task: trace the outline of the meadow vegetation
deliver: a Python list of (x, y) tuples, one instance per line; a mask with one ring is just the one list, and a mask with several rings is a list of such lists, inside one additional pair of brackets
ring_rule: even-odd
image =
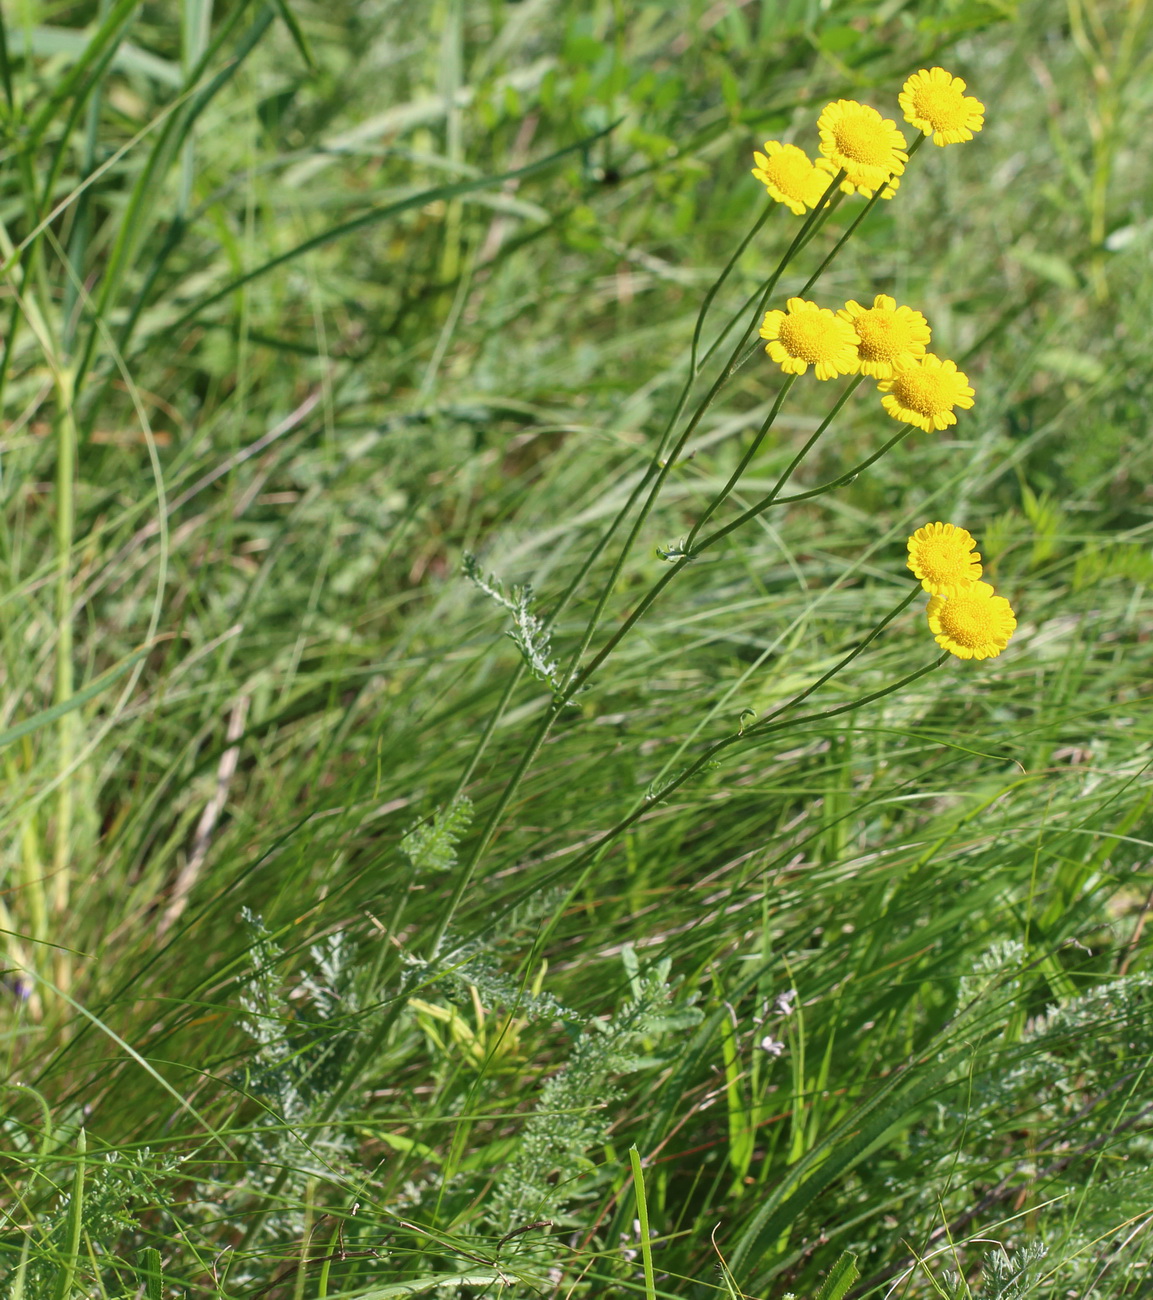
[[(12, 0), (1, 16), (0, 588), (4, 1098), (0, 1290), (6, 1299), (480, 1296), (1111, 1298), (1149, 1294), (1153, 1035), (1150, 641), (1153, 244), (1146, 124), (1153, 109), (1153, 8), (1140, 0), (182, 0), (181, 6)], [(759, 443), (787, 380), (756, 334), (795, 295), (835, 309), (882, 293), (918, 308), (976, 393), (952, 426), (899, 439), (874, 384), (797, 376)], [(857, 99), (902, 123), (897, 94), (909, 74), (938, 64), (963, 77), (986, 107), (985, 128), (966, 144), (917, 148), (891, 201), (846, 196), (818, 221), (772, 202), (749, 170), (767, 139), (815, 148), (825, 103)], [(979, 662), (940, 653), (905, 561), (907, 536), (938, 519), (969, 529), (1018, 624), (1004, 653)]]

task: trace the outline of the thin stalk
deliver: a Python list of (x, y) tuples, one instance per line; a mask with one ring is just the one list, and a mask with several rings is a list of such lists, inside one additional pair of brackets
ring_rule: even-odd
[[(563, 679), (565, 684), (543, 717), (480, 832), (467, 861), (462, 866), (450, 902), (439, 923), (432, 942), (432, 951), (438, 951), (500, 820), (563, 707), (589, 673), (577, 673), (577, 667), (597, 629), (605, 607), (636, 540), (675, 462), (699, 423), (734, 370), (784, 270), (816, 227), (826, 218), (833, 205), (830, 201), (844, 176), (841, 172), (832, 178), (820, 203), (808, 216), (763, 287), (759, 304), (721, 371), (697, 407), (671, 451), (664, 455), (665, 446), (684, 406), (695, 375), (689, 374), (675, 409), (661, 437), (649, 471), (656, 476), (612, 567)], [(678, 566), (673, 567), (658, 586), (670, 581)], [(721, 274), (727, 275), (735, 256)]]
[[(858, 375), (853, 378), (848, 386), (818, 427), (792, 459), (765, 500), (766, 508), (776, 500), (784, 486), (805, 459), (864, 378)], [(703, 525), (713, 513), (713, 509), (708, 509), (691, 531), (684, 548), (687, 553), (695, 554), (700, 552), (693, 550), (693, 544)], [(728, 496), (735, 484), (735, 480), (731, 480), (716, 504), (720, 504)]]
[[(846, 196), (839, 190), (817, 210), (819, 214), (807, 231), (801, 231), (804, 237), (799, 240), (793, 254), (794, 256), (804, 249), (811, 240), (821, 229), (831, 214), (840, 204)], [(746, 298), (744, 303), (710, 346), (701, 361), (701, 367), (710, 359), (727, 336), (732, 327), (761, 297), (762, 292), (759, 288)], [(754, 355), (758, 347), (754, 346), (750, 355)], [(742, 358), (738, 366), (743, 365), (747, 358)]]
[[(689, 374), (693, 377), (699, 372), (700, 365), (710, 357), (720, 339), (714, 342), (703, 358), (698, 362), (700, 342), (706, 318), (714, 300), (741, 256), (774, 211), (772, 205), (766, 205), (760, 216), (743, 238), (740, 244), (706, 294), (698, 314), (691, 342)], [(751, 304), (756, 295), (755, 293), (731, 320), (722, 335), (739, 319)]]
[[(781, 715), (795, 708), (859, 657), (914, 600), (922, 589), (915, 585), (902, 600), (879, 621), (864, 639), (802, 692), (784, 703), (758, 722), (716, 742), (672, 783), (662, 788), (658, 798), (664, 798), (691, 777), (727, 747), (742, 739), (775, 733), (789, 726), (835, 715), (861, 706), (896, 690), (944, 663), (949, 656), (947, 652), (931, 665), (921, 669), (891, 686), (833, 710), (804, 716), (791, 721), (779, 722)], [(583, 871), (591, 867), (601, 852), (616, 838), (638, 820), (654, 800), (646, 798), (622, 821), (608, 831), (573, 864), (558, 867), (548, 878), (546, 884), (575, 868)]]
[[(875, 192), (844, 232), (828, 254), (796, 296), (802, 297), (806, 296), (846, 243), (881, 199), (885, 186), (881, 185)], [(910, 161), (927, 137), (920, 134), (910, 147), (908, 153)]]
[[(65, 281), (63, 308), (61, 315), (61, 336), (64, 349), (68, 350), (75, 332), (79, 308), (80, 285), (83, 281), (83, 266), (86, 259), (92, 228), (91, 192), (86, 188), (77, 201), (72, 234), (68, 249), (68, 260), (73, 272)], [(99, 129), (103, 98), (103, 79), (93, 89), (87, 108), (81, 170), (81, 181), (87, 181), (95, 169)], [(102, 23), (110, 10), (111, 0), (100, 0), (97, 11), (97, 24)], [(52, 195), (47, 191), (43, 199), (46, 207), (51, 204)]]
[(655, 458), (659, 466), (656, 478), (609, 575), (566, 673), (566, 679), (571, 686), (578, 665), (592, 640), (606, 605), (635, 542), (668, 476), (692, 434), (718, 394), (740, 363), (741, 355), (773, 293), (782, 274), (814, 228), (828, 216), (824, 205), (844, 174), (839, 172), (831, 181), (819, 205), (808, 216), (763, 287), (758, 305), (726, 363), (702, 399), (670, 452), (662, 457), (664, 446), (684, 404), (684, 399), (695, 376), (690, 374), (677, 409), (667, 425)]
[(570, 695), (580, 688), (596, 670), (652, 605), (663, 590), (690, 561), (694, 555), (686, 554), (680, 556), (652, 587), (596, 655), (573, 679), (568, 689)]
[(865, 639), (802, 692), (788, 701), (746, 730), (746, 734), (750, 734), (756, 728), (774, 721), (783, 713), (805, 700), (850, 664), (909, 606), (918, 595), (921, 588), (915, 585), (910, 591), (870, 633)]
[(786, 497), (775, 496), (776, 489), (728, 524), (711, 534), (697, 546), (693, 553), (695, 557), (749, 521), (755, 518), (774, 505), (783, 505), (815, 498), (850, 482), (913, 432), (916, 426), (906, 425), (876, 452), (845, 473), (815, 488)]
[[(707, 292), (698, 312), (691, 343), (689, 372), (677, 402), (658, 443), (658, 452), (623, 506), (579, 568), (577, 573), (544, 621), (544, 629), (549, 630), (567, 606), (603, 551), (633, 507), (654, 473), (661, 470), (660, 449), (682, 413), (695, 377), (731, 327), (753, 301), (754, 294), (710, 347), (703, 360), (699, 360), (699, 344), (708, 312), (715, 298), (743, 253), (762, 228), (774, 209), (767, 204)], [(511, 678), (487, 723), (467, 765), (454, 787), (450, 803), (458, 798), (470, 780), (512, 698), (513, 693), (523, 674), (525, 666), (522, 662), (514, 670)]]
[(796, 297), (805, 298), (845, 244), (857, 230), (880, 197), (880, 190), (878, 190), (852, 221), (829, 253), (798, 292)]
[[(946, 651), (939, 658), (887, 687), (832, 709), (781, 722), (774, 721), (782, 712), (792, 708), (860, 654), (893, 619), (916, 597), (921, 588), (916, 588), (883, 620), (855, 650), (802, 694), (789, 701), (762, 722), (714, 742), (696, 761), (654, 795), (643, 799), (634, 810), (608, 830), (582, 854), (571, 863), (559, 865), (538, 883), (539, 889), (548, 886), (561, 877), (588, 871), (611, 844), (643, 817), (655, 801), (665, 799), (698, 773), (726, 749), (744, 739), (755, 739), (784, 731), (789, 727), (830, 718), (852, 711), (895, 692), (942, 666), (950, 656)], [(490, 920), (490, 927), (500, 922), (498, 915)]]
[(823, 721), (857, 709), (894, 693), (943, 665), (949, 658), (949, 652), (944, 652), (938, 659), (880, 690), (867, 694), (841, 706), (768, 725), (759, 724), (721, 739), (710, 746), (687, 768), (650, 799), (644, 801), (632, 812), (610, 829), (574, 863), (564, 871), (583, 866), (638, 821), (654, 800), (665, 799), (712, 762), (720, 753), (743, 740), (775, 734), (788, 728), (815, 721)]
[(863, 381), (863, 376), (857, 375), (852, 378), (844, 391), (810, 437), (796, 454), (782, 473), (766, 500), (769, 505), (776, 500), (785, 485), (807, 457), (809, 453), (826, 431), (852, 395)]
[[(60, 366), (55, 375), (57, 419), (56, 525), (56, 679), (54, 703), (61, 706), (71, 699), (74, 691), (72, 604), (72, 556), (75, 526), (75, 510), (73, 486), (75, 473), (76, 431), (73, 402), (74, 373), (69, 366)], [(71, 772), (75, 751), (75, 712), (69, 710), (58, 721), (57, 794), (57, 812), (54, 841), (52, 905), (59, 919), (68, 909), (70, 892), (73, 804), (73, 782)], [(57, 971), (57, 981), (66, 992), (70, 982)], [(70, 965), (68, 955), (60, 949), (56, 962)]]
[[(617, 515), (601, 537), (545, 620), (545, 629), (550, 628), (568, 605), (599, 557), (655, 475), (658, 481), (653, 485), (647, 502), (623, 547), (612, 575), (602, 591), (601, 599), (564, 677), (569, 681), (595, 630), (596, 623), (624, 562), (656, 496), (677, 455), (726, 376), (722, 375), (702, 404), (671, 456), (662, 459), (663, 448), (682, 413), (700, 366), (711, 356), (720, 339), (714, 342), (703, 360), (698, 361), (699, 343), (709, 308), (739, 259), (774, 210), (770, 204), (761, 213), (726, 264), (706, 295), (697, 315), (690, 352), (689, 372), (672, 413), (663, 430), (650, 465)], [(519, 664), (488, 721), (469, 762), (454, 788), (450, 802), (458, 798), (471, 778), (523, 674), (524, 664)], [(763, 303), (775, 286), (789, 259), (801, 245), (800, 240), (806, 229), (818, 228), (835, 205), (836, 197), (826, 205), (825, 198), (809, 217), (764, 288), (758, 291)], [(542, 723), (543, 734), (531, 743), (536, 753), (559, 709), (556, 704)], [(456, 905), (449, 912), (434, 941), (434, 946), (439, 948)], [(720, 334), (722, 339), (747, 309), (747, 303)], [(476, 863), (471, 860), (471, 869), (461, 874), (467, 887)], [(742, 339), (742, 344), (751, 332), (751, 327)], [(486, 846), (490, 832), (483, 837)]]
[(459, 873), (450, 901), (437, 927), (430, 949), (433, 956), (438, 953), (457, 909), (471, 883), (479, 862), (526, 772), (544, 743), (552, 723), (563, 706), (563, 701), (557, 700), (552, 705), (534, 732), (515, 769), (503, 789), (496, 805), (486, 820), (475, 847), (463, 869)]
[[(733, 525), (717, 531), (694, 549), (693, 543), (700, 524), (692, 530), (684, 548), (684, 552), (671, 567), (653, 586), (591, 661), (572, 680), (565, 693), (566, 700), (590, 677), (653, 604), (658, 595), (685, 566), (733, 529)], [(758, 504), (755, 513), (762, 513), (777, 502), (781, 489), (839, 412), (863, 378), (856, 375), (829, 413), (786, 468), (771, 493)], [(740, 518), (745, 522), (756, 515), (747, 511)]]
[(797, 378), (795, 374), (788, 374), (767, 417), (720, 493), (711, 501), (691, 531), (684, 549), (690, 552), (693, 540), (707, 521), (732, 492), (771, 428), (787, 395)]
[[(191, 85), (208, 47), (211, 28), (213, 0), (184, 0), (181, 17), (181, 66), (186, 86)], [(196, 158), (195, 123), (190, 126), (181, 148), (179, 185), (177, 194), (176, 217), (179, 222), (184, 222), (192, 203), (196, 172)]]
[[(598, 540), (553, 608), (543, 619), (544, 630), (549, 630), (568, 605), (586, 576), (636, 502), (652, 475), (654, 467), (650, 466), (637, 482), (624, 505)], [(515, 689), (523, 676), (526, 666), (522, 660), (515, 667), (498, 704), (489, 718), (466, 767), (457, 782), (449, 800), (450, 805), (459, 797), (470, 780), (512, 698)]]

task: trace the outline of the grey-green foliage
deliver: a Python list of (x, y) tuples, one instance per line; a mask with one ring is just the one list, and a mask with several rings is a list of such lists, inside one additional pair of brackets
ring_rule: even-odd
[(471, 801), (463, 795), (458, 797), (445, 809), (437, 809), (430, 820), (415, 825), (405, 834), (400, 843), (400, 850), (409, 860), (415, 872), (449, 870), (457, 863), (456, 845), (471, 825), (473, 811)]
[(675, 985), (668, 982), (672, 962), (667, 958), (642, 971), (631, 948), (626, 948), (623, 955), (630, 982), (630, 997), (609, 1020), (589, 1020), (575, 1042), (567, 1063), (543, 1084), (534, 1111), (522, 1129), (515, 1153), (500, 1175), (485, 1217), (500, 1232), (508, 1231), (529, 1216), (555, 1215), (580, 1194), (576, 1181), (593, 1168), (587, 1154), (605, 1139), (613, 1120), (612, 1107), (622, 1094), (615, 1080), (645, 1065), (651, 1057), (641, 1046), (643, 1040), (685, 1030), (699, 1022), (700, 1013), (690, 1000), (678, 999)]
[(514, 626), (507, 634), (517, 647), (529, 671), (537, 678), (559, 689), (561, 683), (558, 676), (559, 664), (552, 656), (550, 634), (545, 622), (531, 612), (533, 590), (530, 584), (512, 587), (509, 595), (505, 593), (504, 585), (494, 574), (484, 575), (475, 556), (466, 553), (461, 563), (465, 574), (478, 588), (511, 614)]
[(1049, 1252), (1042, 1242), (1032, 1242), (1015, 1251), (995, 1250), (985, 1255), (980, 1282), (972, 1289), (962, 1276), (952, 1271), (945, 1272), (942, 1282), (947, 1300), (968, 1300), (971, 1296), (982, 1300), (1018, 1300), (1034, 1291), (1038, 1279), (1039, 1265)]
[[(305, 969), (296, 982), (298, 997), (289, 1002), (284, 985), (284, 954), (260, 918), (245, 908), (243, 916), (254, 937), (249, 954), (252, 971), (242, 987), (240, 1025), (256, 1044), (253, 1054), (234, 1082), (262, 1104), (262, 1111), (242, 1141), (248, 1184), (257, 1195), (276, 1191), (281, 1204), (296, 1205), (310, 1176), (330, 1176), (353, 1147), (336, 1115), (327, 1114), (330, 1091), (341, 1077), (356, 1038), (349, 1024), (360, 1004), (351, 941), (343, 934), (332, 935), (308, 949), (312, 969)], [(300, 1227), (299, 1209), (270, 1213), (262, 1220), (266, 1234), (290, 1234)]]
[(1112, 980), (1051, 1008), (1025, 1025), (1019, 1046), (1004, 1052), (997, 1064), (976, 1083), (977, 1106), (995, 1123), (1023, 1108), (1054, 1118), (1076, 1114), (1088, 1103), (1096, 1104), (1112, 1092), (1119, 1076), (1147, 1070), (1153, 1057), (1153, 978), (1143, 973)]
[(1074, 1294), (1087, 1300), (1109, 1292), (1097, 1290), (1103, 1277), (1124, 1275), (1144, 1279), (1153, 1274), (1153, 1246), (1143, 1225), (1148, 1223), (1153, 1197), (1153, 1170), (1149, 1138), (1132, 1139), (1120, 1161), (1109, 1160), (1115, 1167), (1108, 1177), (1083, 1188), (1069, 1186), (1064, 1217), (1065, 1237), (1055, 1253), (1060, 1260), (1060, 1288), (1054, 1288), (1054, 1296)]
[(290, 1006), (283, 989), (283, 953), (259, 918), (245, 909), (245, 919), (256, 937), (249, 954), (254, 969), (241, 994), (241, 1025), (258, 1046), (246, 1068), (247, 1091), (265, 1101), (271, 1111), (269, 1123), (302, 1124), (309, 1120), (340, 1073), (352, 1044), (353, 1034), (349, 1024), (359, 1007), (351, 943), (345, 934), (332, 935), (308, 949), (313, 969), (306, 969), (298, 979), (298, 988), (304, 999)]
[(1003, 999), (1017, 990), (1020, 984), (1018, 973), (1024, 961), (1025, 955), (1024, 945), (1018, 940), (997, 940), (981, 953), (974, 963), (972, 973), (960, 977), (958, 984), (958, 1005), (964, 1007), (997, 988)]
[(462, 1004), (470, 1000), (470, 989), (474, 987), (484, 1007), (508, 1011), (533, 1022), (552, 1021), (579, 1022), (582, 1017), (547, 991), (535, 992), (503, 971), (494, 957), (481, 946), (468, 944), (459, 949), (454, 964), (437, 975), (435, 980), (445, 991), (450, 1000)]
[[(909, 1149), (932, 1170), (923, 1181), (935, 1197), (942, 1181), (959, 1187), (988, 1182), (1005, 1189), (1038, 1177), (1055, 1204), (1049, 1212), (1053, 1230), (1063, 1223), (1067, 1237), (1059, 1250), (1066, 1276), (1087, 1280), (1118, 1246), (1114, 1238), (1148, 1206), (1153, 1185), (1146, 1173), (1148, 1140), (1142, 1130), (1148, 1092), (1145, 1081), (1153, 1065), (1153, 977), (1142, 973), (1114, 978), (1051, 1007), (1026, 1022), (1017, 1035), (995, 1037), (974, 1060), (972, 1070), (938, 1106), (937, 1122), (913, 1137)], [(1019, 945), (1001, 945), (982, 956), (967, 991), (987, 997), (995, 1006), (1009, 995), (998, 1015), (1007, 1016), (1020, 1002)], [(1021, 1253), (1008, 1257), (998, 1253), (986, 1269), (987, 1289), (981, 1295), (1013, 1296), (1026, 1294), (1027, 1269), (1010, 1288), (1007, 1259), (1022, 1263)], [(1026, 1152), (1013, 1134), (1026, 1127), (1041, 1135)], [(956, 1134), (965, 1134), (963, 1146), (955, 1145)]]
[[(178, 1163), (146, 1148), (89, 1157), (83, 1204), (83, 1229), (100, 1256), (108, 1243), (115, 1241), (138, 1228), (133, 1206), (152, 1200), (151, 1183), (158, 1178), (177, 1176)], [(53, 1283), (66, 1250), (71, 1191), (64, 1191), (48, 1213), (40, 1219), (29, 1243), (28, 1258), (23, 1267), (18, 1261), (0, 1273), (0, 1286), (5, 1296), (35, 1298), (51, 1295)]]
[(510, 976), (500, 965), (500, 955), (505, 948), (514, 947), (517, 934), (551, 916), (565, 905), (569, 891), (562, 889), (545, 889), (504, 915), (499, 926), (491, 926), (479, 935), (466, 939), (451, 931), (446, 936), (440, 952), (430, 960), (409, 955), (406, 959), (405, 985), (409, 993), (435, 985), (439, 986), (450, 1000), (461, 1005), (469, 1004), (474, 988), (484, 1006), (511, 1012), (532, 1022), (580, 1022), (584, 1018), (547, 991), (534, 992), (524, 981)]

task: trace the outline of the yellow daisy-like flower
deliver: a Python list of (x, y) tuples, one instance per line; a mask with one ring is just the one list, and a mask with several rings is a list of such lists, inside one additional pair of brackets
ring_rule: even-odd
[(786, 311), (775, 310), (766, 313), (759, 335), (768, 341), (765, 349), (773, 361), (777, 362), (785, 373), (803, 375), (812, 364), (818, 379), (825, 380), (857, 372), (859, 338), (852, 325), (836, 316), (832, 311), (800, 298), (789, 298)]
[(991, 584), (979, 580), (962, 594), (950, 597), (933, 596), (928, 603), (927, 612), (928, 623), (938, 645), (961, 659), (982, 659), (996, 657), (1004, 650), (1017, 625), (1015, 616), (1008, 599), (995, 595)]
[(908, 158), (905, 139), (892, 120), (883, 118), (875, 109), (851, 100), (836, 100), (825, 107), (818, 120), (822, 154), (846, 173), (846, 178), (854, 187), (875, 190), (890, 178), (902, 174)]
[(766, 188), (771, 198), (789, 207), (795, 215), (804, 215), (807, 209), (816, 208), (829, 182), (803, 150), (792, 144), (783, 144), (774, 140), (764, 143), (765, 154), (754, 150), (755, 165), (751, 172)]
[(893, 377), (880, 383), (878, 387), (883, 394), (882, 405), (893, 418), (916, 426), (926, 431), (941, 430), (956, 422), (953, 407), (968, 409), (973, 406), (974, 390), (968, 386), (967, 376), (950, 360), (943, 360), (931, 353), (915, 358), (899, 358), (893, 361)]
[(939, 146), (971, 140), (974, 132), (980, 131), (984, 123), (984, 105), (974, 97), (965, 95), (966, 83), (938, 66), (928, 70), (921, 69), (907, 80), (899, 96), (899, 102), (906, 121), (933, 139), (933, 143)]
[(923, 355), (927, 344), (931, 341), (931, 331), (923, 314), (907, 306), (898, 307), (894, 299), (879, 293), (869, 309), (851, 299), (837, 314), (851, 324), (860, 338), (859, 355), (861, 372), (878, 379), (892, 379), (894, 362), (903, 358), (912, 359)]
[(975, 552), (975, 540), (968, 531), (948, 523), (936, 522), (922, 526), (909, 537), (907, 566), (920, 581), (924, 590), (935, 596), (952, 597), (964, 594), (982, 577), (981, 555)]

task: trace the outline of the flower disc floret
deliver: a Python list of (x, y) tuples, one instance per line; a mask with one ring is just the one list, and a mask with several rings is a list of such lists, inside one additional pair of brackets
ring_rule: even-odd
[(991, 584), (979, 580), (962, 594), (950, 597), (932, 596), (927, 607), (928, 625), (939, 647), (962, 659), (983, 659), (995, 657), (1004, 650), (1017, 625), (1015, 616), (1008, 600), (995, 594)]
[(973, 405), (974, 390), (968, 385), (967, 376), (950, 360), (942, 360), (930, 352), (918, 358), (900, 358), (893, 362), (893, 377), (878, 384), (884, 409), (895, 419), (912, 424), (926, 431), (941, 430), (956, 422), (954, 408), (970, 409)]
[(828, 185), (828, 180), (803, 150), (792, 144), (784, 144), (774, 140), (764, 142), (764, 153), (754, 151), (755, 166), (751, 172), (766, 188), (771, 198), (789, 207), (795, 215), (803, 215), (807, 210), (818, 205)]
[(847, 181), (855, 187), (875, 190), (891, 177), (902, 175), (907, 158), (905, 139), (892, 120), (883, 118), (875, 109), (851, 100), (837, 100), (825, 107), (818, 120), (822, 154), (839, 169), (845, 170)]
[(838, 317), (831, 310), (800, 298), (792, 298), (787, 301), (787, 311), (774, 310), (766, 313), (759, 335), (767, 340), (766, 351), (785, 373), (803, 375), (811, 364), (818, 379), (825, 380), (857, 372), (859, 338), (852, 325)]
[(951, 597), (965, 594), (982, 576), (981, 555), (975, 551), (975, 540), (969, 532), (950, 523), (935, 522), (921, 527), (908, 538), (907, 546), (908, 552), (907, 566), (920, 581), (924, 590), (932, 595)]
[(905, 305), (898, 306), (893, 298), (883, 294), (877, 294), (872, 307), (867, 308), (852, 299), (837, 314), (851, 324), (860, 338), (859, 355), (861, 372), (878, 379), (893, 378), (895, 362), (902, 359), (914, 359), (923, 355), (931, 337), (931, 331), (923, 314)]
[(939, 146), (971, 140), (974, 133), (982, 129), (984, 122), (984, 105), (974, 97), (965, 95), (966, 82), (939, 67), (916, 72), (905, 83), (898, 99), (906, 121), (933, 139), (933, 143)]

